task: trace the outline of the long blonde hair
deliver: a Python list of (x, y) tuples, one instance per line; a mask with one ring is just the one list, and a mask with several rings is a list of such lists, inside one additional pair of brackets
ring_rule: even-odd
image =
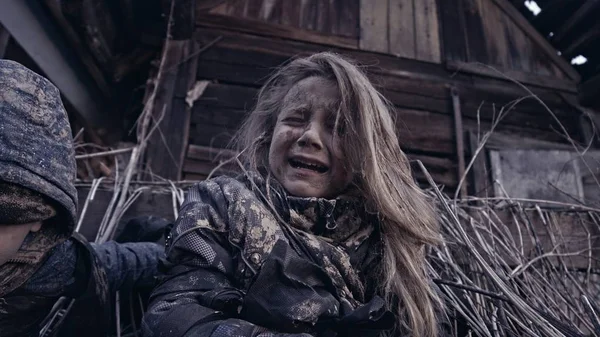
[(435, 214), (422, 191), (413, 180), (408, 159), (400, 148), (391, 112), (391, 106), (373, 86), (364, 73), (350, 61), (339, 55), (331, 53), (319, 53), (308, 57), (296, 59), (278, 69), (267, 81), (259, 93), (256, 105), (238, 133), (236, 141), (243, 162), (251, 169), (268, 168), (268, 155), (271, 138), (284, 97), (292, 86), (303, 79), (313, 76), (321, 76), (336, 83), (340, 92), (341, 100), (335, 122), (344, 126), (345, 131), (339, 134), (347, 167), (355, 173), (354, 186), (364, 198), (369, 208), (379, 214), (384, 244), (382, 262), (380, 267), (381, 283), (379, 290), (386, 300), (389, 308), (397, 308), (398, 324), (408, 330), (412, 336), (432, 337), (437, 335), (438, 327), (435, 308), (442, 305), (440, 299), (432, 288), (425, 270), (425, 245), (437, 243), (440, 238)]

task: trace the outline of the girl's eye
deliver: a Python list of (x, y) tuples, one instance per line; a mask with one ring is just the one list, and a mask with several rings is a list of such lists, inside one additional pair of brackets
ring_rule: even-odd
[(285, 118), (284, 121), (291, 124), (301, 124), (305, 121), (303, 117), (299, 116), (291, 116)]

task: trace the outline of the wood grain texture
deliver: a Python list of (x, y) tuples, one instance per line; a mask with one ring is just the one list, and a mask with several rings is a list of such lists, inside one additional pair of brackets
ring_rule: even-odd
[(389, 52), (389, 36), (388, 21), (389, 17), (388, 13), (389, 9), (389, 4), (388, 0), (360, 0), (360, 34), (359, 45), (360, 49), (385, 53)]
[(450, 1), (444, 0), (438, 0), (437, 2), (439, 10), (439, 14), (442, 34), (441, 39), (443, 51), (443, 57), (445, 60), (464, 61), (468, 61), (468, 49), (466, 31), (463, 17), (464, 17), (463, 0)]
[(491, 1), (496, 4), (498, 8), (502, 10), (507, 16), (511, 18), (514, 23), (518, 26), (532, 39), (536, 46), (545, 52), (546, 57), (552, 60), (554, 64), (562, 70), (566, 77), (577, 83), (580, 81), (580, 76), (574, 68), (556, 53), (556, 51), (548, 41), (536, 31), (534, 27), (506, 0), (486, 0)]
[(222, 4), (212, 9), (209, 13), (249, 20), (259, 23), (266, 23), (285, 26), (308, 31), (316, 32), (325, 35), (349, 37), (354, 39), (358, 39), (358, 20), (359, 16), (358, 9), (358, 0), (235, 0)]
[(200, 12), (197, 14), (196, 25), (200, 27), (208, 27), (224, 29), (232, 31), (242, 32), (265, 36), (276, 37), (323, 44), (328, 45), (356, 49), (358, 45), (357, 39), (340, 36), (334, 36), (304, 29), (300, 29), (289, 26), (273, 24), (258, 20), (239, 17), (233, 17), (225, 15)]
[(389, 52), (395, 56), (409, 58), (416, 58), (416, 48), (415, 17), (415, 7), (412, 0), (389, 0)]
[(196, 80), (198, 58), (193, 56), (199, 48), (194, 40), (184, 40), (176, 41), (170, 40), (165, 46), (167, 50), (165, 62), (166, 71), (157, 94), (153, 113), (154, 121), (158, 123), (157, 130), (149, 140), (148, 151), (149, 155), (146, 163), (153, 173), (167, 179), (180, 180), (183, 160), (190, 135), (189, 131), (191, 111), (185, 100), (188, 91)]
[(465, 33), (467, 37), (468, 43), (469, 62), (480, 62), (485, 64), (489, 64), (488, 49), (488, 42), (485, 35), (484, 23), (482, 21), (482, 9), (483, 7), (480, 0), (463, 0), (464, 9), (463, 18), (464, 16)]
[(436, 0), (414, 0), (414, 15), (415, 47), (415, 59), (437, 63), (441, 63), (441, 49), (439, 29), (439, 22), (437, 5)]

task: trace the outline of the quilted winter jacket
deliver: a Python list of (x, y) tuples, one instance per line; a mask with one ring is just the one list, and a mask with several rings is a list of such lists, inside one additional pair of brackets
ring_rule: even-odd
[(148, 310), (143, 321), (143, 333), (145, 337), (187, 336), (370, 336), (392, 327), (394, 316), (386, 309), (383, 301), (375, 292), (376, 272), (381, 256), (381, 240), (377, 218), (364, 210), (364, 203), (347, 197), (330, 200), (319, 198), (301, 198), (288, 196), (276, 181), (266, 181), (258, 174), (248, 173), (240, 178), (222, 177), (198, 183), (190, 189), (167, 244), (167, 259), (160, 284), (153, 292)]

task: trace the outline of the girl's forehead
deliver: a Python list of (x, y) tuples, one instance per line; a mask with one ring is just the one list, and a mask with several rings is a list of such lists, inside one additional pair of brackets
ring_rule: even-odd
[(308, 107), (315, 105), (326, 107), (330, 109), (337, 109), (340, 102), (340, 96), (338, 87), (336, 83), (326, 78), (313, 76), (303, 79), (292, 86), (284, 98), (284, 105), (304, 106)]

